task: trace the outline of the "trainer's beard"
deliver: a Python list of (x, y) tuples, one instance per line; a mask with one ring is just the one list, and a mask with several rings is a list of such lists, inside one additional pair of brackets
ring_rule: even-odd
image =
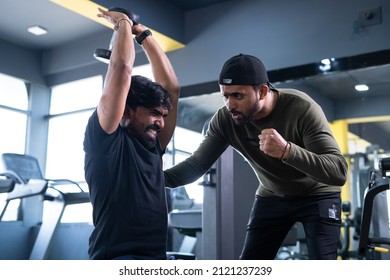
[(234, 123), (237, 125), (242, 126), (247, 124), (250, 120), (250, 118), (246, 116), (243, 115), (243, 119), (239, 120), (233, 119)]
[(235, 124), (241, 126), (246, 125), (249, 121), (250, 120), (246, 118), (244, 119), (239, 121), (235, 120), (234, 121)]

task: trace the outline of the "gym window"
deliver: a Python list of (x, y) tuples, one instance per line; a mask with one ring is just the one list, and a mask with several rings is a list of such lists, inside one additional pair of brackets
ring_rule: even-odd
[[(28, 114), (28, 95), (26, 85), (22, 80), (9, 76), (0, 73), (0, 126), (2, 131), (0, 145), (0, 155), (7, 152), (18, 153), (24, 154), (25, 150), (26, 135)], [(20, 202), (19, 198), (9, 203), (8, 210), (4, 215), (3, 220), (17, 220), (17, 215)], [(5, 192), (4, 194), (0, 194), (0, 209), (3, 209), (7, 195)], [(0, 171), (4, 171), (4, 167), (2, 165)]]
[[(102, 91), (103, 80), (101, 75), (92, 77), (63, 84), (53, 87), (51, 94), (48, 136), (47, 155), (45, 177), (54, 179), (63, 178), (70, 179), (77, 182), (87, 191), (84, 176), (84, 157), (83, 144), (85, 128), (88, 120), (99, 101)], [(91, 222), (91, 205), (87, 203), (68, 206), (61, 221), (62, 222)]]

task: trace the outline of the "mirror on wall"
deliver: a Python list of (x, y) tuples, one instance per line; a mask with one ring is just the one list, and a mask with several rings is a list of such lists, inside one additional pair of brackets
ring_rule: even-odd
[[(284, 88), (289, 87), (301, 90), (309, 94), (323, 109), (329, 121), (344, 120), (348, 123), (348, 129), (354, 140), (357, 136), (371, 145), (379, 146), (379, 150), (385, 152), (390, 151), (390, 50), (380, 51), (351, 57), (322, 59), (317, 62), (299, 66), (268, 71), (270, 81), (278, 88)], [(205, 121), (213, 115), (223, 104), (217, 81), (206, 85), (194, 86), (182, 89), (186, 91), (191, 90), (185, 97), (180, 99), (179, 120), (181, 126), (201, 132)]]

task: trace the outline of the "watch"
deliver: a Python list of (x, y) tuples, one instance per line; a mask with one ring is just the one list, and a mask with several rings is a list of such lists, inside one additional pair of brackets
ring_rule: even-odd
[(141, 45), (142, 43), (147, 37), (152, 35), (152, 32), (148, 29), (147, 29), (143, 31), (140, 35), (135, 37), (135, 39), (138, 45)]

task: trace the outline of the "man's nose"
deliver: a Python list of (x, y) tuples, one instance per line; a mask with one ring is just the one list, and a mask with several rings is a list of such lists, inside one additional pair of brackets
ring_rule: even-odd
[(155, 126), (156, 125), (161, 129), (164, 127), (165, 123), (164, 119), (162, 116), (161, 118), (157, 118), (154, 122)]

